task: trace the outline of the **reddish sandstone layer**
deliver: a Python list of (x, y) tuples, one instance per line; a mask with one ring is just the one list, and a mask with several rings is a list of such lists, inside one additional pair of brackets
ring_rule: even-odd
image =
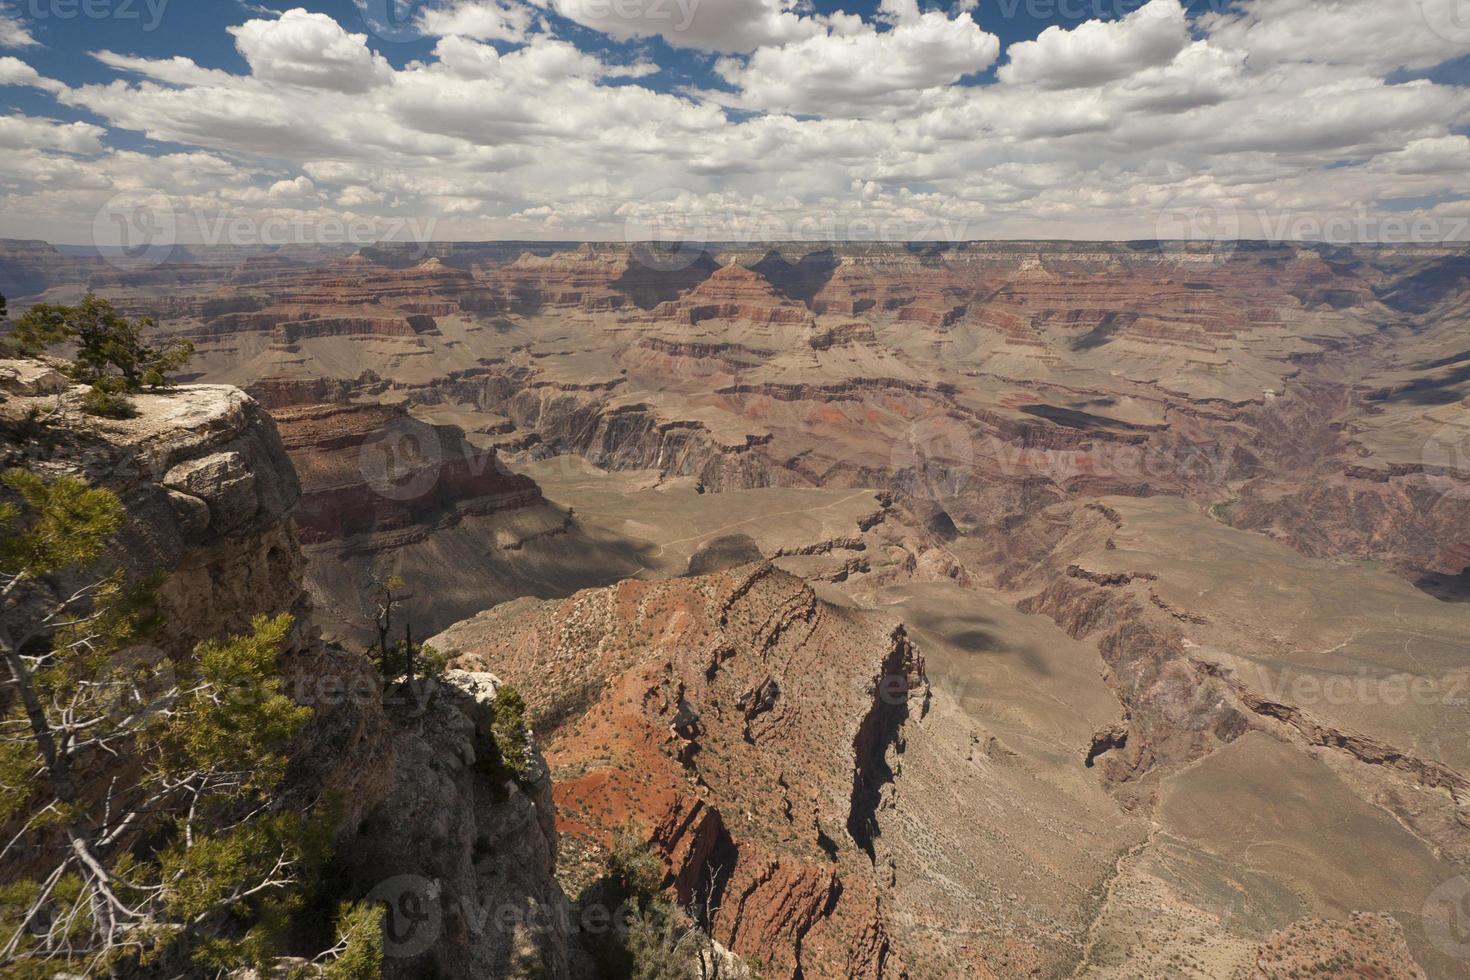
[(737, 953), (761, 957), (767, 977), (880, 977), (900, 975), (903, 950), (895, 948), (887, 920), (883, 870), (874, 866), (877, 814), (902, 747), (905, 722), (928, 709), (923, 663), (899, 624), (875, 614), (838, 609), (820, 602), (806, 585), (764, 563), (705, 577), (658, 583), (628, 581), (551, 604), (500, 606), (452, 628), (435, 641), (441, 648), (464, 651), (463, 663), (488, 665), (525, 694), (541, 725), (557, 791), (560, 830), (572, 851), (601, 849), (631, 819), (665, 858), (668, 891), (683, 904), (711, 894), (713, 934)]
[(301, 478), (303, 494), (296, 515), (304, 544), (347, 539), (355, 535), (420, 526), (429, 527), (466, 513), (487, 514), (541, 502), (540, 491), (531, 479), (504, 470), (492, 449), (478, 449), (465, 442), (462, 431), (452, 426), (433, 426), (411, 418), (401, 407), (361, 404), (331, 404), (278, 408), (274, 412), (283, 440)]

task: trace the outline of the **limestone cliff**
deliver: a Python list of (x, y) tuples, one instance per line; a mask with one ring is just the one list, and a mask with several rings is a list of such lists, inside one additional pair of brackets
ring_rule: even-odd
[[(169, 626), (165, 644), (173, 651), (186, 651), (200, 640), (247, 627), (251, 616), (266, 611), (302, 612), (301, 559), (290, 515), (299, 494), (298, 483), (268, 414), (242, 392), (224, 386), (192, 386), (164, 395), (137, 395), (138, 416), (121, 420), (96, 419), (67, 408), (41, 422), (6, 432), (0, 460), (6, 468), (23, 464), (45, 474), (71, 473), (117, 492), (129, 515), (117, 538), (116, 559), (134, 575), (165, 573), (159, 596)], [(32, 408), (49, 413), (57, 402), (37, 389), (10, 386), (15, 396), (5, 406), (5, 417), (16, 421)]]
[(384, 977), (566, 977), (570, 970), (566, 900), (551, 873), (557, 850), (550, 776), (538, 750), (533, 747), (524, 780), (499, 783), (486, 776), (491, 702), (501, 682), (490, 674), (453, 671), (441, 681), (427, 681), (414, 698), (404, 698), (396, 705), (390, 790), (364, 818), (338, 861), (352, 891), (388, 903), (389, 911)]

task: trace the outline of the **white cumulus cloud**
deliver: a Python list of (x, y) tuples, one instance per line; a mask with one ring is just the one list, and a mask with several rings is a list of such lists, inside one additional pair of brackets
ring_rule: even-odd
[(1245, 50), (1260, 69), (1294, 61), (1339, 65), (1382, 72), (1401, 67), (1427, 68), (1470, 51), (1470, 20), (1461, 0), (1242, 0), (1224, 12), (1203, 19), (1215, 42)]
[(1185, 14), (1179, 0), (1152, 0), (1118, 21), (1091, 20), (1069, 30), (1056, 26), (1048, 27), (1036, 40), (1016, 43), (1008, 49), (1008, 62), (999, 69), (998, 77), (1006, 83), (1035, 85), (1052, 90), (1091, 86), (1126, 77), (1134, 72), (1170, 62), (1191, 40)]
[(262, 80), (349, 93), (360, 93), (385, 82), (391, 71), (386, 61), (367, 47), (365, 34), (349, 34), (329, 16), (296, 8), (287, 11), (276, 19), (256, 19), (230, 29), (239, 50), (251, 67), (253, 74)]
[(100, 153), (103, 149), (101, 138), (106, 132), (102, 127), (82, 122), (65, 123), (50, 119), (16, 115), (0, 117), (0, 146), (9, 149), (44, 149), (76, 154)]
[(447, 7), (430, 7), (420, 12), (417, 25), (424, 33), (435, 36), (459, 36), (484, 41), (522, 41), (532, 21), (532, 10), (524, 5), (498, 2), (494, 0), (469, 0)]
[(722, 78), (741, 89), (741, 106), (806, 114), (861, 114), (863, 107), (910, 104), (913, 94), (952, 83), (963, 76), (989, 68), (999, 53), (999, 41), (963, 13), (952, 19), (937, 11), (900, 17), (895, 28), (880, 32), (870, 29), (851, 34), (826, 34), (780, 47), (762, 47), (747, 60), (723, 59), (716, 68)]

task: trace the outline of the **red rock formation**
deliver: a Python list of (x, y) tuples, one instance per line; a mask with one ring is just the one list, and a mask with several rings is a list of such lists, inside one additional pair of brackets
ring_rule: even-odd
[(811, 313), (802, 305), (782, 297), (769, 282), (758, 273), (732, 262), (713, 274), (677, 300), (660, 304), (653, 312), (653, 317), (691, 324), (714, 319), (744, 321), (759, 324), (808, 324), (814, 322)]
[(761, 563), (701, 578), (655, 583), (630, 581), (554, 603), (493, 609), (444, 633), (435, 644), (463, 651), (465, 664), (488, 664), (525, 694), (540, 722), (556, 786), (560, 833), (596, 851), (631, 819), (664, 857), (673, 898), (712, 894), (714, 935), (737, 953), (761, 957), (767, 976), (887, 977), (901, 975), (902, 949), (895, 949), (885, 919), (882, 878), (872, 855), (880, 803), (902, 744), (904, 724), (928, 709), (923, 663), (900, 626), (879, 616), (828, 607), (798, 580)]
[(871, 274), (850, 259), (844, 259), (834, 270), (831, 277), (815, 294), (811, 302), (812, 309), (819, 313), (827, 312), (848, 315), (858, 315), (872, 309), (878, 304), (879, 286)]
[(485, 514), (527, 506), (542, 501), (534, 480), (505, 471), (491, 449), (478, 449), (465, 442), (462, 432), (453, 426), (432, 426), (413, 419), (399, 406), (332, 404), (279, 408), (274, 411), (285, 445), (302, 480), (302, 498), (296, 514), (304, 544), (343, 540), (356, 535), (421, 525), (427, 527), (468, 513)]

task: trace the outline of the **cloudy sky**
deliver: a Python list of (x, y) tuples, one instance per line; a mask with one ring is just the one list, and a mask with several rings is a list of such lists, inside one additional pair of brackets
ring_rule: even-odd
[(1248, 237), (1404, 241), (1470, 239), (1470, 1), (1456, 0), (955, 0), (946, 6), (920, 0), (336, 0), (287, 4), (248, 0), (0, 0), (0, 236), (110, 245), (160, 228), (185, 243), (394, 238), (481, 239), (891, 239)]

